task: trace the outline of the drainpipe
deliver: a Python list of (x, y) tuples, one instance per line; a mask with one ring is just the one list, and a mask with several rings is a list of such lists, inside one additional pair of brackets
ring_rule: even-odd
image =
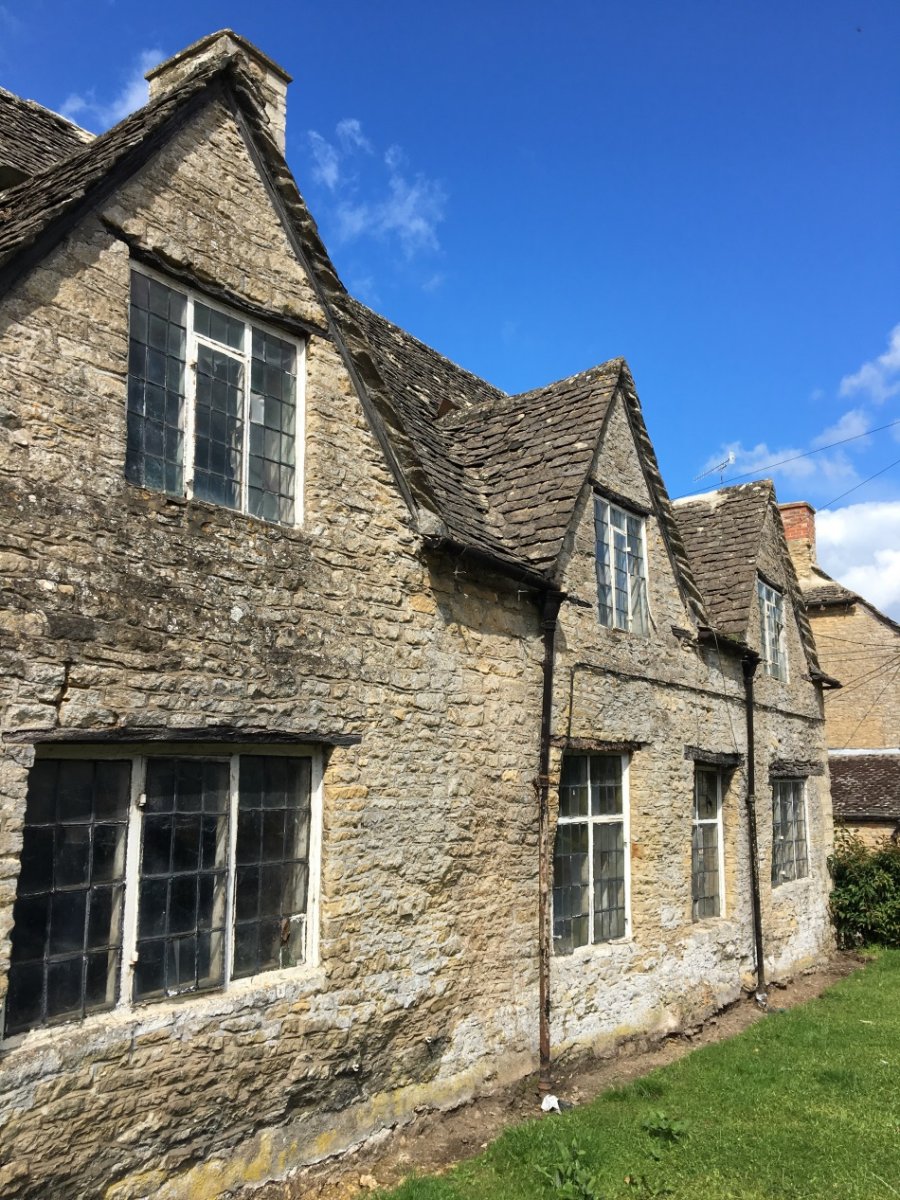
[(555, 638), (562, 593), (546, 590), (543, 595), (541, 622), (544, 652), (539, 764), (538, 777), (535, 783), (538, 796), (539, 912), (539, 1089), (543, 1095), (550, 1091), (550, 962), (551, 948), (550, 903), (549, 770), (553, 693)]
[(748, 824), (748, 838), (751, 879), (751, 892), (753, 927), (757, 978), (756, 985), (756, 999), (761, 1006), (766, 1004), (766, 987), (761, 909), (755, 787), (754, 693), (753, 688), (754, 677), (759, 661), (758, 655), (745, 655), (742, 660), (744, 681), (747, 742), (747, 789), (746, 800)]

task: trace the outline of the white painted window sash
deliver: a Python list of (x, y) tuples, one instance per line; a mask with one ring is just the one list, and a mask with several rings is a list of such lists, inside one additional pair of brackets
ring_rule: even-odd
[[(588, 825), (588, 946), (609, 944), (624, 941), (631, 937), (631, 875), (630, 852), (630, 802), (629, 787), (630, 759), (627, 754), (620, 756), (621, 768), (622, 812), (617, 814), (579, 815), (558, 817), (557, 825)], [(625, 893), (624, 910), (624, 932), (621, 937), (594, 942), (594, 828), (598, 825), (616, 825), (622, 824), (623, 838), (623, 873)], [(590, 810), (590, 761), (593, 756), (589, 754), (585, 756), (588, 760), (588, 807)]]
[[(647, 555), (646, 520), (615, 505), (597, 495), (595, 513), (599, 510), (600, 519), (605, 527), (605, 546), (601, 564), (609, 590), (612, 627), (632, 632), (635, 625), (634, 615), (635, 599), (642, 608), (644, 626), (649, 622), (648, 560)], [(615, 556), (617, 535), (622, 539), (626, 560), (625, 583), (625, 612), (620, 611), (622, 607), (616, 586)], [(637, 553), (634, 557), (639, 557), (643, 572), (642, 576), (636, 576), (628, 569), (629, 549), (628, 516), (633, 516), (639, 525)]]
[[(714, 825), (716, 829), (717, 849), (719, 918), (726, 916), (724, 866), (723, 813), (722, 771), (698, 766), (695, 770), (716, 776), (716, 814), (714, 818), (699, 818), (696, 794), (696, 781), (695, 788), (692, 826), (697, 827)], [(693, 861), (692, 863), (692, 878), (693, 876)]]

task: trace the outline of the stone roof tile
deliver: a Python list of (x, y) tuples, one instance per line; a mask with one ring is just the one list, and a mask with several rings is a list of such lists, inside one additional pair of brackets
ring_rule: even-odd
[(0, 168), (9, 167), (22, 176), (32, 176), (52, 166), (93, 140), (93, 135), (60, 115), (32, 101), (19, 97), (0, 86)]
[(829, 755), (832, 797), (835, 817), (841, 819), (865, 818), (900, 821), (900, 752), (874, 752), (868, 753)]

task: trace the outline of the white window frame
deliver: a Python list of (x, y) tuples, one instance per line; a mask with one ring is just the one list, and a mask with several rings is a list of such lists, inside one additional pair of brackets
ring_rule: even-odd
[[(588, 951), (599, 946), (616, 945), (630, 940), (632, 935), (631, 902), (630, 809), (630, 754), (613, 755), (599, 752), (576, 752), (577, 756), (590, 758), (607, 757), (618, 757), (621, 763), (622, 779), (622, 813), (590, 815), (558, 816), (557, 825), (571, 825), (588, 824), (588, 941), (583, 945), (572, 948), (574, 953)], [(597, 824), (619, 824), (623, 825), (623, 857), (625, 898), (624, 909), (624, 933), (617, 938), (594, 941), (594, 898), (593, 829)], [(552, 898), (553, 889), (551, 886), (551, 931), (553, 927)], [(590, 798), (587, 805), (590, 811)]]
[[(254, 519), (272, 523), (248, 511), (250, 396), (252, 329), (257, 329), (292, 345), (296, 353), (294, 522), (278, 523), (289, 529), (303, 525), (306, 383), (306, 341), (298, 338), (273, 323), (253, 317), (142, 263), (131, 260), (130, 271), (141, 274), (186, 297), (185, 382), (183, 444), (185, 457), (182, 466), (185, 499), (192, 499), (196, 460), (195, 446), (197, 370), (200, 345), (206, 346), (241, 362), (244, 382), (243, 422), (245, 432), (242, 449), (241, 505), (235, 509), (207, 500), (202, 501)], [(197, 302), (244, 324), (242, 352), (195, 332), (194, 309)]]
[[(38, 1024), (4, 1038), (2, 1043), (15, 1043), (33, 1033), (106, 1019), (115, 1012), (147, 1009), (164, 1002), (198, 1000), (252, 984), (273, 982), (313, 970), (319, 966), (320, 943), (319, 922), (321, 878), (323, 799), (323, 759), (320, 747), (312, 745), (214, 744), (170, 743), (144, 744), (49, 746), (41, 759), (96, 760), (127, 760), (131, 762), (131, 792), (125, 837), (125, 862), (121, 960), (115, 1004), (80, 1017), (63, 1018), (49, 1025)], [(133, 998), (133, 978), (137, 961), (138, 917), (146, 769), (149, 758), (201, 758), (210, 761), (230, 761), (229, 832), (225, 878), (225, 902), (224, 961), (222, 982), (207, 988), (144, 999)], [(240, 757), (253, 755), (310, 759), (310, 823), (303, 962), (293, 966), (272, 968), (253, 975), (232, 978), (234, 952), (236, 852), (238, 809), (238, 769)], [(0, 1004), (0, 1037), (3, 1029), (3, 1008)]]
[[(649, 632), (650, 616), (647, 547), (647, 525), (645, 516), (621, 507), (595, 491), (594, 495), (595, 547), (596, 567), (598, 587), (598, 614), (600, 622), (604, 627), (635, 633), (639, 636), (647, 636)], [(619, 623), (620, 614), (616, 606), (617, 590), (615, 586), (614, 555), (614, 533), (621, 533), (628, 539), (627, 518), (637, 520), (640, 530), (640, 558), (642, 569), (643, 598), (638, 597), (643, 616), (643, 629), (635, 630), (633, 614), (634, 600), (633, 592), (634, 578), (630, 572), (626, 572), (627, 609), (624, 615), (624, 624)], [(606, 576), (606, 585), (609, 589), (611, 622), (604, 621), (603, 606), (599, 592), (601, 585), (601, 572)], [(606, 530), (606, 553), (605, 562), (600, 559), (597, 531), (599, 521), (603, 523)]]
[(765, 671), (769, 675), (786, 683), (789, 679), (786, 637), (784, 595), (764, 581), (761, 577), (757, 577), (757, 591), (760, 610), (760, 630), (762, 657)]
[[(692, 908), (692, 919), (695, 923), (705, 920), (716, 920), (726, 917), (724, 862), (723, 793), (723, 771), (711, 764), (696, 762), (695, 767), (692, 824), (691, 898)], [(694, 870), (693, 859), (693, 830), (698, 826), (716, 825), (717, 836), (718, 886), (719, 912), (716, 917), (693, 917), (693, 906), (694, 902), (693, 891)], [(696, 785), (696, 778), (699, 773), (713, 774), (716, 779), (716, 818), (699, 818), (698, 813)]]
[[(781, 886), (809, 878), (811, 873), (810, 863), (809, 814), (808, 810), (807, 781), (804, 777), (790, 776), (782, 776), (771, 779), (772, 797), (772, 886), (773, 890)], [(792, 804), (802, 812), (803, 820), (805, 873), (793, 876), (774, 879), (776, 833), (775, 816), (777, 789), (786, 785), (799, 792), (799, 802), (792, 797)]]

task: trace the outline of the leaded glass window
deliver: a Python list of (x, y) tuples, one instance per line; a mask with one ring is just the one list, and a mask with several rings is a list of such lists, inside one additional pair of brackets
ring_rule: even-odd
[(694, 921), (722, 915), (722, 820), (721, 815), (722, 781), (721, 772), (711, 767), (697, 766), (695, 770), (692, 836), (692, 916)]
[(115, 1005), (121, 957), (126, 828), (130, 798), (131, 761), (39, 760), (30, 771), (17, 893), (14, 906), (9, 986), (6, 1002), (6, 1034), (75, 1017)]
[(599, 618), (602, 625), (647, 635), (648, 607), (643, 519), (618, 507), (599, 496), (595, 496), (596, 567), (598, 587)]
[(64, 1020), (80, 1019), (93, 1011), (227, 986), (230, 980), (303, 963), (309, 960), (310, 862), (312, 815), (312, 758), (308, 755), (262, 754), (156, 754), (127, 758), (39, 758), (30, 772), (5, 1015), (5, 1035)]
[(556, 953), (568, 953), (577, 947), (625, 937), (628, 931), (627, 795), (627, 760), (620, 755), (569, 755), (563, 758), (559, 793), (560, 805), (554, 850), (553, 901), (554, 946)]
[(803, 779), (779, 779), (773, 781), (773, 826), (772, 887), (805, 877), (809, 874), (806, 819), (805, 788)]
[(132, 271), (127, 425), (126, 477), (142, 486), (180, 496), (191, 496), (286, 525), (298, 520), (300, 477), (298, 467), (298, 361), (298, 344), (210, 305), (137, 269)]
[(763, 665), (766, 672), (776, 678), (787, 681), (787, 657), (785, 633), (783, 596), (767, 584), (761, 579), (757, 579), (760, 617), (760, 640)]

